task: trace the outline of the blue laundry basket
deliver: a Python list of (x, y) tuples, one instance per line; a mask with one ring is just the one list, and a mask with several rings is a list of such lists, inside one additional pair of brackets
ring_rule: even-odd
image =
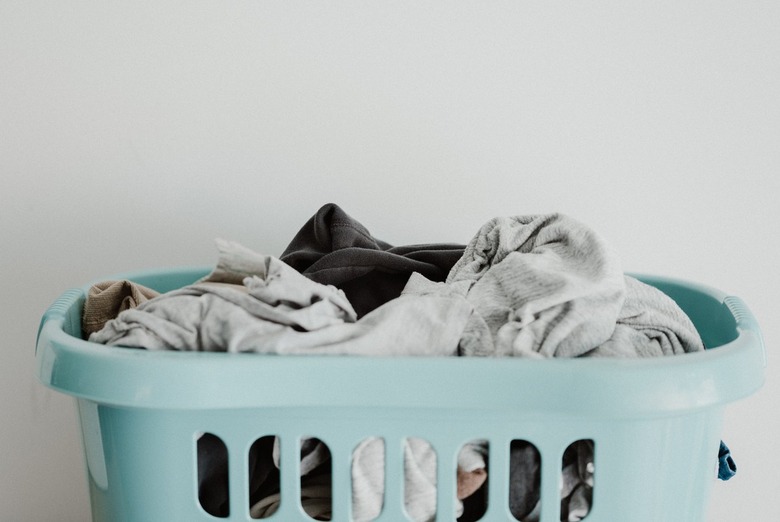
[[(691, 318), (708, 348), (705, 352), (645, 360), (605, 359), (380, 358), (333, 356), (286, 356), (184, 352), (157, 352), (109, 347), (81, 340), (81, 311), (88, 286), (65, 292), (43, 315), (36, 350), (38, 376), (45, 385), (77, 398), (94, 522), (152, 522), (251, 521), (248, 452), (255, 441), (264, 436), (277, 436), (281, 446), (280, 475), (281, 506), (271, 519), (285, 522), (311, 520), (301, 509), (298, 441), (313, 435), (328, 445), (332, 459), (332, 520), (351, 520), (351, 460), (353, 448), (366, 437), (379, 436), (385, 441), (385, 493), (379, 522), (407, 521), (403, 505), (403, 440), (409, 436), (429, 440), (437, 455), (437, 521), (455, 521), (456, 456), (464, 442), (485, 438), (489, 444), (486, 522), (515, 520), (509, 509), (510, 441), (523, 440), (533, 443), (541, 456), (541, 522), (557, 522), (560, 518), (561, 457), (572, 441), (594, 441), (594, 484), (591, 508), (585, 520), (596, 522), (704, 521), (711, 484), (715, 480), (723, 410), (726, 404), (754, 393), (763, 383), (766, 356), (757, 322), (741, 299), (708, 287), (668, 278), (639, 275), (640, 279), (670, 295)], [(220, 518), (207, 513), (199, 501), (197, 438), (205, 432), (220, 438), (228, 453), (229, 515)], [(190, 284), (207, 273), (208, 269), (184, 268), (118, 275), (162, 292)]]

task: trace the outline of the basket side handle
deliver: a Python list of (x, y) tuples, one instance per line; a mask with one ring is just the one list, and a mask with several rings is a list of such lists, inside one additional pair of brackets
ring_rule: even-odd
[(761, 351), (764, 368), (767, 364), (766, 351), (761, 331), (757, 320), (745, 302), (738, 296), (731, 295), (724, 298), (723, 303), (727, 308), (735, 320), (737, 328), (741, 334), (749, 333), (755, 336), (759, 343)]
[(57, 321), (61, 323), (63, 331), (70, 335), (81, 338), (81, 304), (85, 298), (84, 290), (76, 288), (66, 291), (50, 305), (43, 315), (39, 326), (36, 338), (36, 353), (40, 339), (41, 333), (46, 323)]

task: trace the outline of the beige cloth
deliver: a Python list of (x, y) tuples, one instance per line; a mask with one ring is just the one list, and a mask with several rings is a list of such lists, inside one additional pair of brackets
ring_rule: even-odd
[(121, 311), (133, 308), (159, 295), (157, 291), (127, 280), (109, 280), (95, 284), (89, 289), (83, 309), (82, 322), (82, 333), (85, 339), (91, 334), (102, 329), (106, 322), (117, 317)]

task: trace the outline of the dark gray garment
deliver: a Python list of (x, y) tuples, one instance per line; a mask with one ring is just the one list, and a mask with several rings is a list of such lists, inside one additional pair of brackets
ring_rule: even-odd
[(410, 275), (416, 271), (432, 281), (444, 281), (452, 266), (463, 255), (464, 245), (447, 243), (394, 246), (372, 236), (366, 228), (336, 205), (331, 203), (320, 208), (299, 231), (281, 255), (280, 259), (316, 282), (335, 286), (344, 291), (359, 317), (364, 315), (400, 295)]
[(524, 440), (512, 440), (510, 448), (510, 473), (509, 477), (510, 483), (510, 510), (514, 517), (521, 521), (525, 521), (530, 515), (539, 502), (540, 498), (541, 474), (540, 468), (541, 460), (537, 448), (529, 442)]
[[(198, 488), (199, 502), (206, 512), (217, 517), (229, 517), (227, 449), (223, 441), (218, 437), (210, 433), (204, 433), (197, 439), (197, 449), (198, 459), (197, 463), (198, 475)], [(252, 455), (250, 455), (250, 461), (253, 473), (257, 468), (252, 461)]]
[[(560, 520), (566, 522), (579, 521), (586, 517), (590, 510), (594, 480), (594, 444), (592, 440), (577, 440), (564, 451), (561, 462), (561, 476), (560, 487), (561, 509)], [(510, 448), (510, 510), (514, 517), (522, 522), (538, 522), (540, 518), (541, 457), (536, 447), (526, 440), (512, 440)]]

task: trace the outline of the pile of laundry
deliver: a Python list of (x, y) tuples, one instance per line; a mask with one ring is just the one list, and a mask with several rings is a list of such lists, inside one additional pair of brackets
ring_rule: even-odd
[[(129, 281), (106, 281), (90, 288), (83, 312), (83, 333), (90, 341), (120, 347), (166, 350), (383, 356), (578, 357), (656, 357), (704, 350), (695, 326), (673, 300), (655, 288), (624, 274), (617, 255), (597, 233), (567, 215), (555, 214), (494, 218), (482, 226), (467, 245), (443, 243), (395, 247), (372, 236), (366, 228), (336, 205), (327, 204), (315, 213), (278, 258), (253, 251), (235, 242), (217, 240), (219, 259), (211, 274), (191, 285), (162, 294)], [(407, 498), (406, 511), (417, 521), (435, 520), (435, 453), (426, 442), (409, 439), (406, 455), (418, 473), (407, 473), (407, 489), (420, 493)], [(381, 439), (368, 439), (357, 451), (353, 475), (363, 476), (365, 487), (353, 486), (354, 520), (372, 520), (381, 510)], [(588, 513), (593, 474), (593, 443), (575, 446), (564, 487), (569, 491), (562, 510), (562, 520), (579, 520)], [(512, 454), (511, 469), (520, 469), (511, 508), (518, 521), (538, 521), (538, 456), (519, 446)], [(461, 522), (469, 521), (469, 499), (483, 498), (487, 459), (484, 441), (465, 446), (459, 459), (458, 497), (463, 503)], [(263, 455), (255, 456), (261, 494), (252, 510), (252, 517), (271, 516), (278, 504), (278, 441)], [(329, 464), (318, 440), (302, 441), (313, 498), (329, 497), (328, 473), (317, 473)], [(201, 503), (226, 504), (226, 494), (209, 488), (213, 475), (201, 475)], [(329, 521), (328, 507), (313, 507), (310, 516)]]

